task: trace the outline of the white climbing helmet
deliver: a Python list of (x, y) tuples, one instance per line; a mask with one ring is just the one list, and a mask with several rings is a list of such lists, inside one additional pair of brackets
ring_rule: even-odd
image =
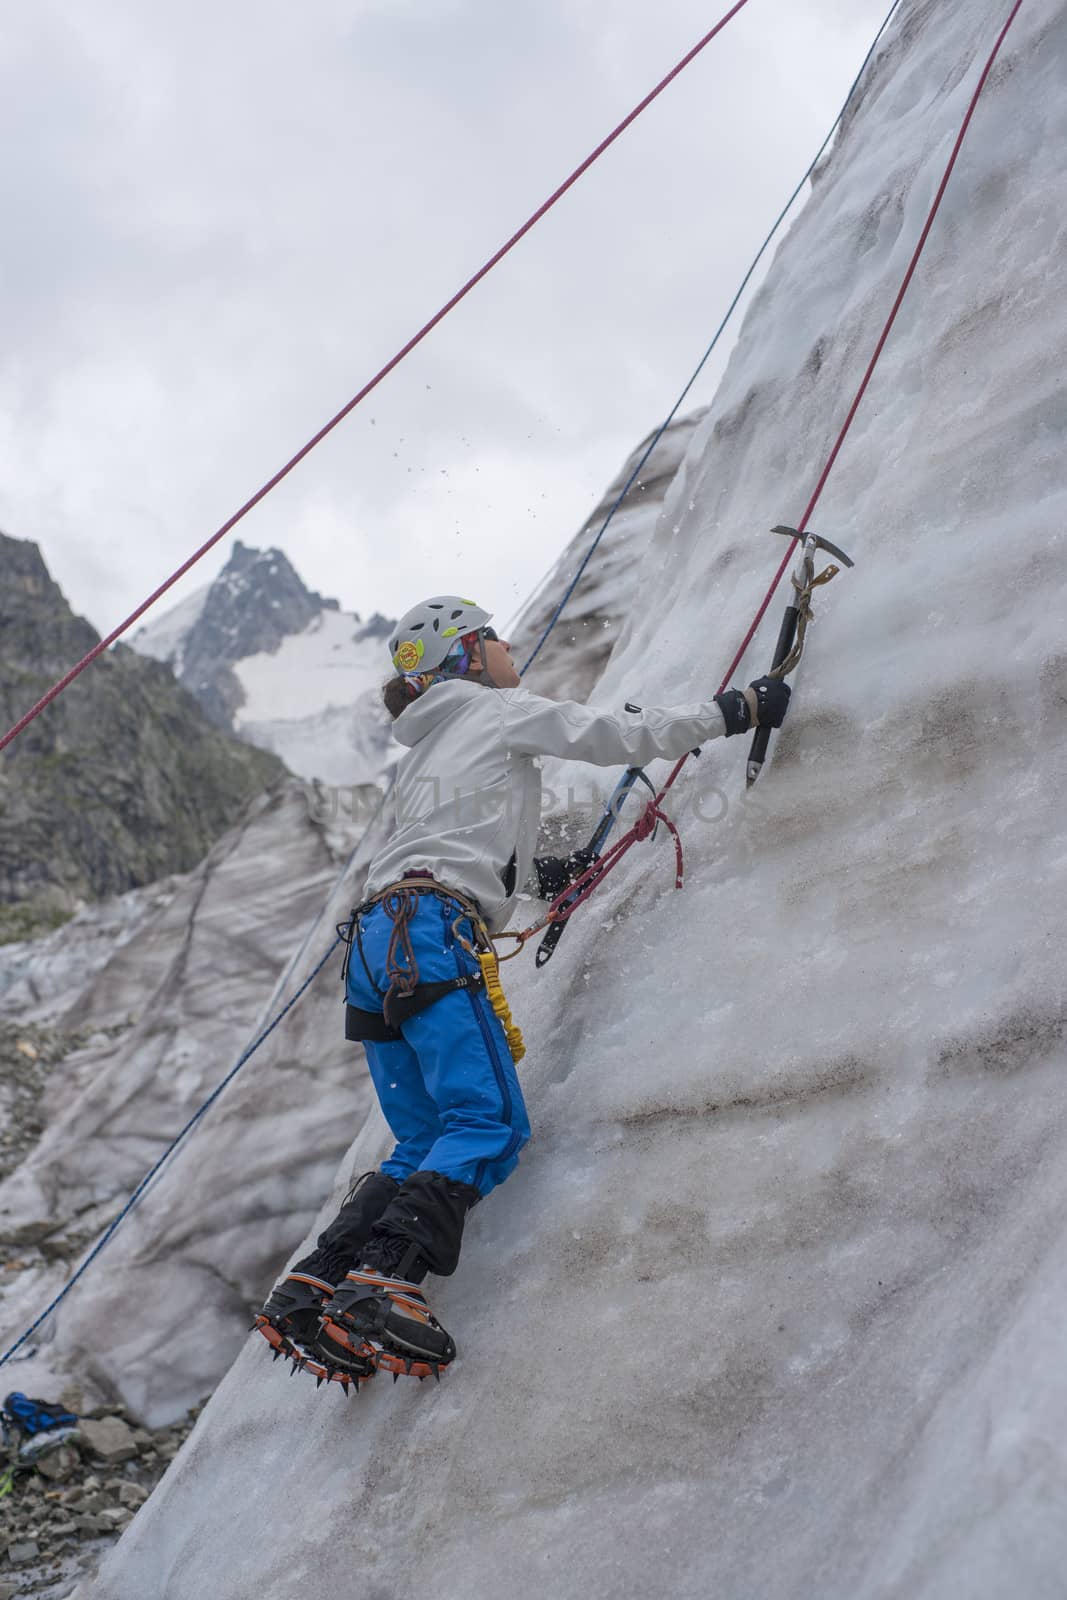
[(482, 630), (492, 616), (473, 601), (452, 595), (438, 595), (415, 606), (400, 619), (389, 646), (394, 668), (399, 675), (435, 671), (442, 665), (464, 635)]

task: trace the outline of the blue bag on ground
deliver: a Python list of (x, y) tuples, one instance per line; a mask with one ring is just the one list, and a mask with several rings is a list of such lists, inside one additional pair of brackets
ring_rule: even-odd
[(61, 1406), (39, 1398), (31, 1398), (18, 1391), (8, 1394), (3, 1403), (4, 1418), (24, 1434), (31, 1437), (56, 1428), (65, 1428), (77, 1423), (78, 1417)]

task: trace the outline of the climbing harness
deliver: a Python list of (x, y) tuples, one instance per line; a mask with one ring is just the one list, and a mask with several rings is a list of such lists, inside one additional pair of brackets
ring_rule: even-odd
[[(429, 872), (415, 871), (388, 886), (353, 910), (348, 925), (337, 932), (348, 946), (341, 977), (346, 980), (353, 946), (357, 951), (370, 985), (383, 999), (383, 1012), (369, 1011), (346, 1003), (345, 1038), (360, 1042), (390, 1043), (402, 1038), (402, 1024), (453, 991), (484, 989), (505, 1031), (513, 1058), (517, 1063), (525, 1052), (521, 1031), (515, 1025), (499, 979), (499, 960), (489, 930), (477, 905), (467, 897), (436, 882)], [(453, 979), (422, 982), (410, 937), (410, 920), (417, 910), (420, 896), (428, 894), (461, 908), (451, 927), (456, 940), (478, 963), (478, 972), (462, 973)], [(383, 995), (371, 972), (363, 947), (360, 918), (380, 904), (393, 923), (385, 962), (390, 985)], [(472, 944), (461, 931), (463, 921), (472, 925), (476, 943)]]
[[(814, 569), (815, 550), (820, 549), (836, 557), (842, 565), (851, 568), (855, 563), (839, 547), (809, 530), (802, 536), (792, 527), (778, 524), (771, 532), (788, 536), (794, 543), (801, 539), (801, 554), (791, 580), (796, 598), (786, 607), (768, 677), (783, 678), (796, 669), (803, 654), (808, 624), (813, 620), (811, 597), (814, 589), (831, 581), (841, 569), (831, 562), (816, 576)], [(771, 730), (768, 726), (756, 729), (746, 768), (746, 783), (749, 788), (758, 778), (767, 753)]]

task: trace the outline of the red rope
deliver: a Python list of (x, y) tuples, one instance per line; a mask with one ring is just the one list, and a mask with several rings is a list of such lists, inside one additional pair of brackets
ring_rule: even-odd
[[(566, 891), (553, 902), (545, 916), (531, 928), (524, 931), (524, 937), (529, 937), (551, 921), (564, 921), (589, 898), (601, 880), (633, 845), (652, 835), (657, 823), (662, 821), (673, 838), (676, 852), (676, 888), (682, 888), (684, 877), (684, 861), (681, 840), (677, 827), (669, 815), (659, 807), (658, 798), (647, 805), (630, 830), (578, 877), (574, 879)], [(567, 902), (566, 917), (556, 916), (557, 907)]]
[[(803, 534), (819, 501), (880, 358), (922, 254), (982, 92), (1008, 32), (1023, 2), (1015, 0), (977, 83), (919, 239), (887, 319), (849, 410), (797, 528)], [(662, 788), (635, 825), (549, 908), (548, 920), (565, 921), (621, 859), (632, 844), (652, 831), (645, 818), (664, 815), (659, 807), (689, 759), (689, 751), (676, 762)], [(798, 540), (792, 540), (716, 693), (721, 694), (729, 685), (789, 565)], [(566, 909), (564, 916), (556, 915), (578, 886), (584, 890)]]
[(528, 219), (440, 309), (317, 433), (280, 468), (208, 539), (140, 605), (43, 695), (0, 740), (1, 751), (104, 651), (135, 623), (165, 592), (226, 535), (383, 381), (514, 247), (749, 1), (738, 0), (614, 129)]

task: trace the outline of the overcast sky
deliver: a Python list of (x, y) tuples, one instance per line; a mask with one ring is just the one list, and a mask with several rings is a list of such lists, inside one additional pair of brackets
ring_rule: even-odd
[[(375, 372), (717, 19), (728, 0), (307, 0), (189, 0), (168, 7), (135, 0), (32, 0), (0, 24), (4, 335), (0, 382), (0, 530), (37, 541), (74, 607), (107, 632)], [(237, 531), (247, 544), (282, 546), (307, 582), (355, 610), (396, 612), (435, 589), (471, 592), (501, 616), (511, 613), (585, 518), (630, 450), (669, 410), (775, 214), (815, 151), (888, 6), (888, 0), (750, 0), (746, 8), (474, 293)], [(155, 607), (154, 617), (220, 568), (230, 539)], [(712, 398), (708, 377), (690, 403)]]

